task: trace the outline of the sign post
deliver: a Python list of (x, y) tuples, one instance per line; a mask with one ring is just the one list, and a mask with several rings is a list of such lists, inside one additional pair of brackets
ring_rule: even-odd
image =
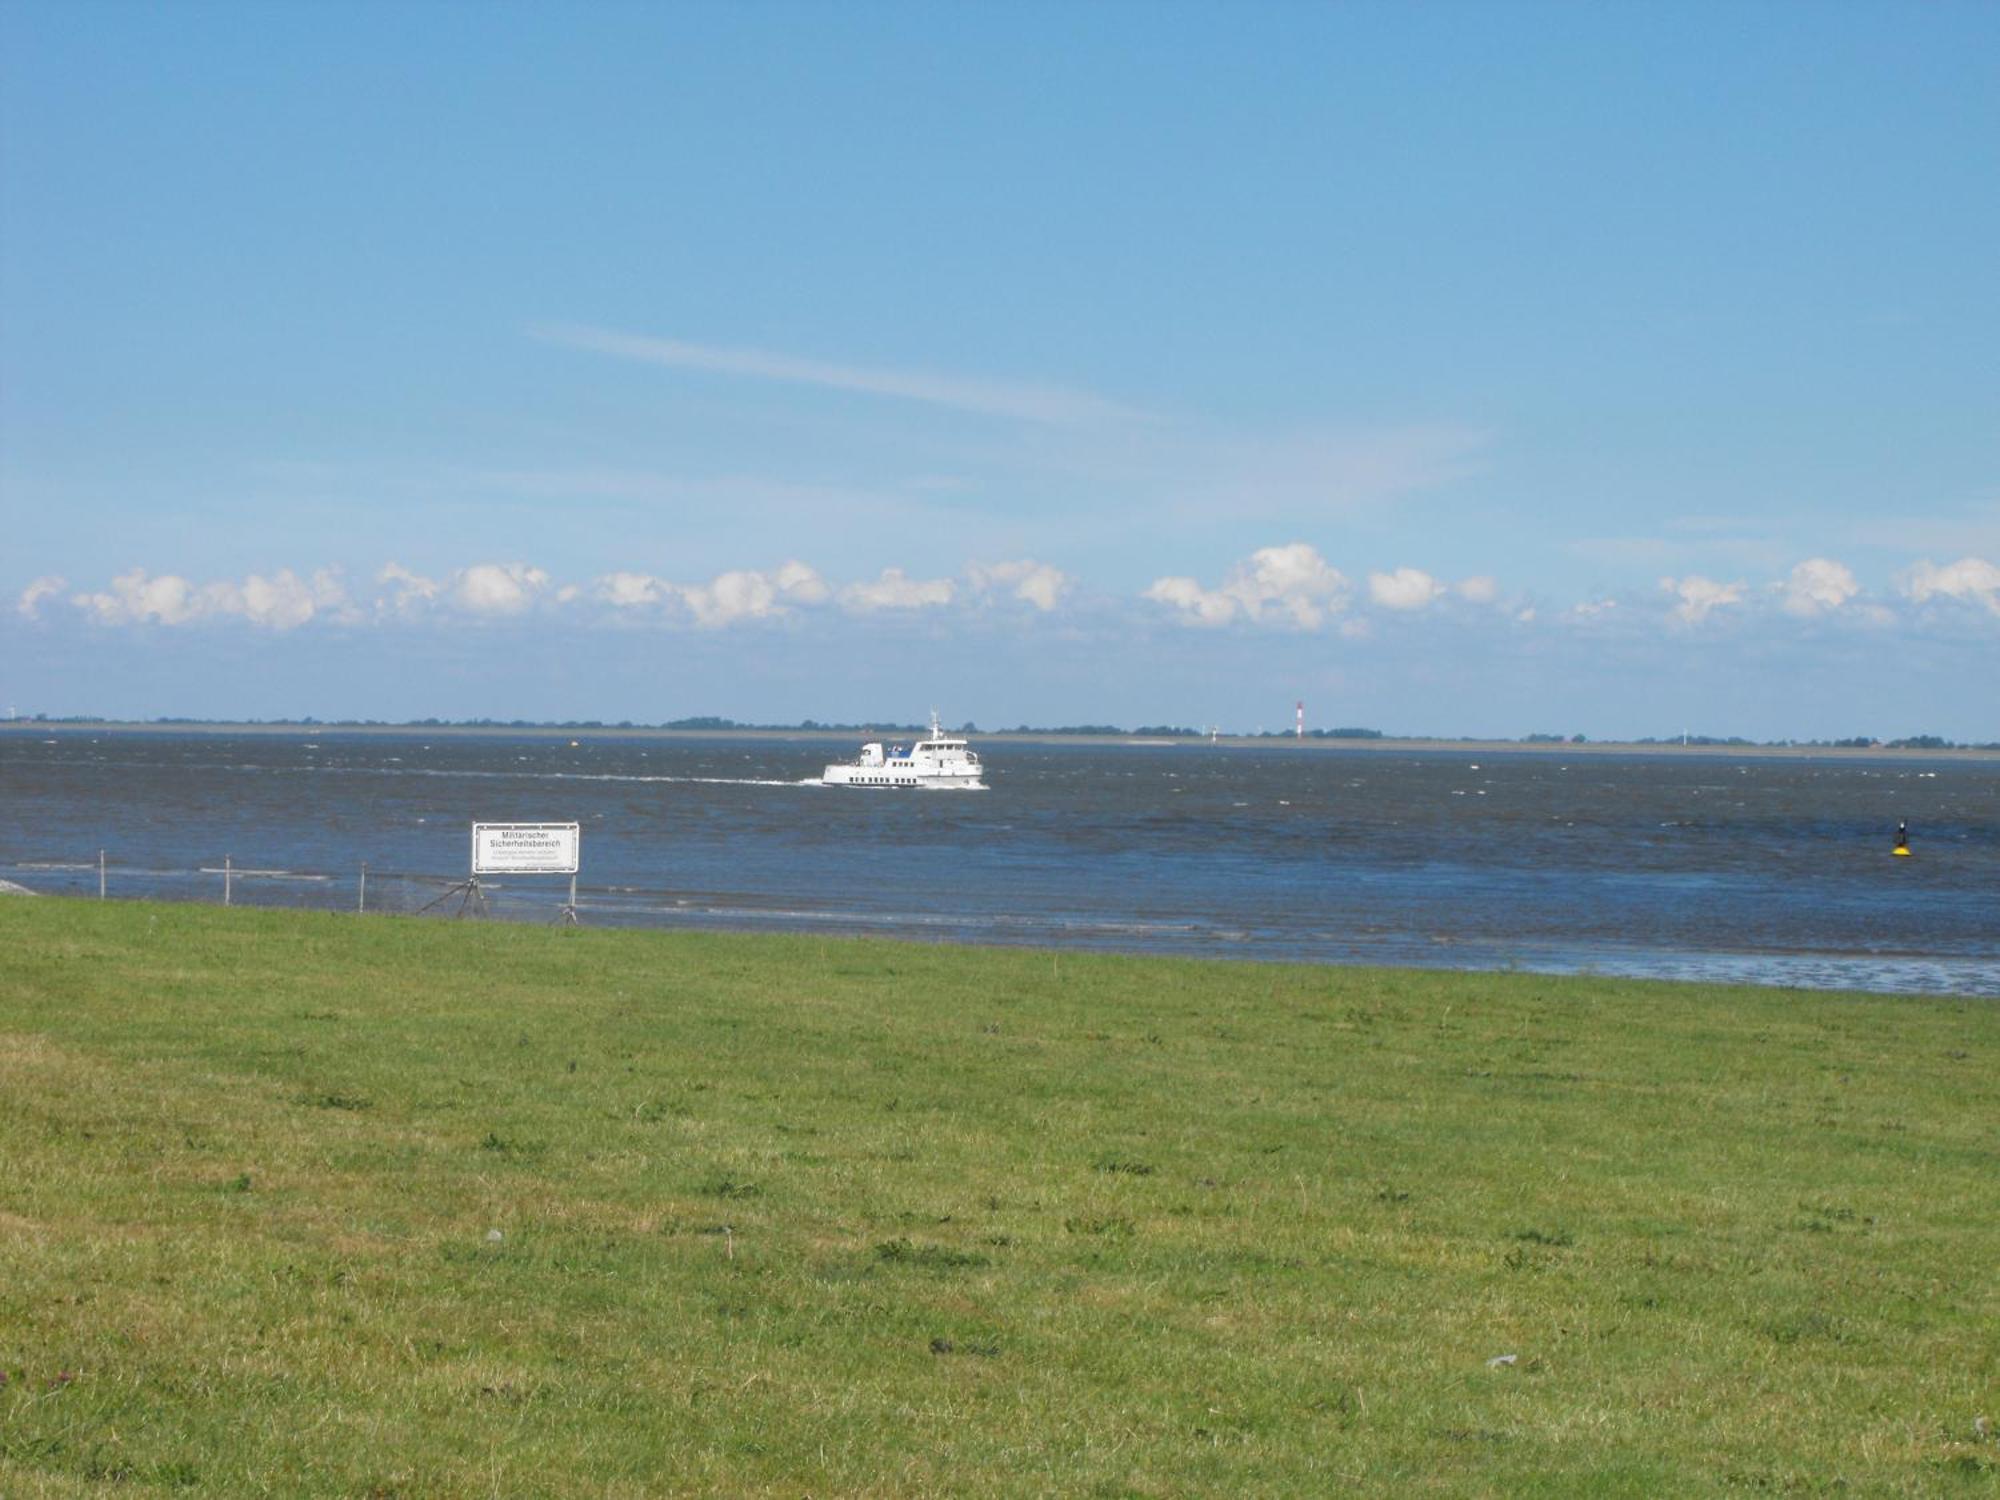
[(567, 874), (570, 878), (569, 900), (559, 919), (566, 925), (579, 925), (576, 909), (576, 877), (580, 864), (580, 827), (579, 823), (472, 823), (469, 877), (420, 910), (427, 911), (457, 894), (462, 897), (458, 915), (464, 915), (469, 907), (484, 915), (486, 904), (482, 876), (497, 874)]

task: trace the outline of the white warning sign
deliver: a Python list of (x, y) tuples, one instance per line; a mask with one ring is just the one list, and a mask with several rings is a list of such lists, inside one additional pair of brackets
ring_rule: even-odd
[(576, 874), (579, 868), (580, 824), (572, 823), (473, 823), (472, 828), (472, 874), (477, 875), (501, 873), (528, 874)]

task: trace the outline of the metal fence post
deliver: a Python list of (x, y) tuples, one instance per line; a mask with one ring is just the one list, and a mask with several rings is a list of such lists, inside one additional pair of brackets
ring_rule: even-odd
[(224, 902), (226, 908), (232, 904), (232, 887), (233, 877), (231, 857), (226, 855), (224, 870), (225, 879)]
[(365, 914), (366, 887), (368, 868), (367, 862), (363, 860), (360, 870), (357, 903), (357, 914)]
[(106, 900), (106, 874), (105, 851), (101, 848), (99, 852), (98, 868), (99, 880), (99, 900)]

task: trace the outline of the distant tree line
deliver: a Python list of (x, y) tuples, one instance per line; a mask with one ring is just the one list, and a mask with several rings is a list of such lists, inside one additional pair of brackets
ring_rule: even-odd
[(1124, 736), (1129, 732), (1120, 726), (1101, 724), (1087, 724), (1046, 727), (1038, 727), (1023, 724), (1002, 733), (1088, 736)]
[[(866, 724), (823, 722), (808, 718), (795, 724), (753, 724), (712, 716), (699, 716), (667, 721), (657, 726), (643, 726), (675, 731), (772, 731), (824, 733), (854, 733), (877, 732), (888, 734), (920, 734), (927, 731), (929, 725), (897, 724)], [(976, 727), (968, 723), (961, 732), (977, 732)]]
[[(317, 717), (229, 720), (163, 715), (142, 722), (163, 727), (183, 726), (323, 729), (492, 729), (501, 730), (774, 732), (916, 736), (926, 733), (929, 725), (824, 722), (808, 718), (795, 723), (759, 724), (709, 714), (649, 723), (632, 721), (427, 718), (395, 721), (366, 718), (322, 720)], [(1634, 745), (1861, 750), (2000, 750), (2000, 741), (1957, 742), (1938, 735), (1922, 734), (1887, 740), (1864, 735), (1827, 739), (1757, 741), (1745, 737), (1685, 733), (1626, 741)], [(1212, 731), (1181, 725), (1142, 725), (1130, 730), (1113, 724), (1021, 725), (997, 732), (1026, 735), (1203, 739)], [(1305, 738), (1316, 740), (1383, 740), (1386, 732), (1362, 726), (1307, 729)], [(4, 722), (62, 725), (101, 725), (120, 722), (101, 715), (51, 715), (36, 712)], [(1588, 744), (1585, 734), (1536, 733), (1521, 736), (1518, 744)], [(1296, 729), (1277, 729), (1247, 735), (1215, 730), (1231, 738), (1286, 740), (1296, 738)], [(1468, 743), (1473, 737), (1409, 736), (1416, 742), (1441, 744)], [(982, 734), (970, 720), (949, 733)]]
[(1632, 742), (1641, 745), (1740, 746), (1759, 746), (1810, 749), (1843, 749), (1852, 750), (1897, 749), (1948, 750), (1955, 749), (2000, 750), (2000, 742), (1956, 742), (1941, 736), (1924, 734), (1886, 740), (1864, 735), (1827, 739), (1755, 741), (1738, 736), (1724, 737), (1693, 734), (1683, 734), (1663, 737), (1649, 737)]

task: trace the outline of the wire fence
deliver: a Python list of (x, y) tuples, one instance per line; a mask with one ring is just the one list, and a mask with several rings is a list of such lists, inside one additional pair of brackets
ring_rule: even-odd
[(572, 926), (723, 931), (810, 931), (825, 935), (894, 936), (921, 940), (1117, 948), (1129, 946), (1130, 923), (1096, 930), (1067, 918), (1046, 919), (1017, 913), (943, 912), (873, 899), (877, 892), (826, 889), (754, 890), (619, 884), (583, 885), (565, 876), (467, 876), (385, 869), (361, 862), (343, 872), (240, 864), (229, 855), (183, 864), (158, 857), (124, 862), (107, 849), (90, 858), (0, 856), (0, 891), (84, 899), (143, 900), (386, 916), (480, 919)]
[[(180, 868), (121, 862), (102, 849), (91, 859), (26, 859), (0, 864), (0, 886), (25, 894), (109, 899), (140, 899), (241, 906), (353, 912), (357, 914), (498, 918), (575, 924), (586, 888), (509, 879), (378, 869), (362, 861), (350, 872), (309, 871), (238, 864), (232, 855)], [(646, 894), (623, 888), (605, 887), (589, 893), (618, 906), (634, 905), (616, 898)], [(671, 893), (659, 892), (660, 901), (672, 902)]]

